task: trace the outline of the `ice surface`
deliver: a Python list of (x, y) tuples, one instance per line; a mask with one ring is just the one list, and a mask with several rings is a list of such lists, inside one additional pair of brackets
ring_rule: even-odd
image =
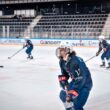
[[(0, 46), (0, 65), (4, 65), (4, 68), (0, 68), (0, 110), (64, 110), (64, 109), (63, 105), (59, 99), (59, 95), (60, 89), (59, 84), (57, 79), (57, 75), (60, 74), (60, 70), (58, 62), (58, 60), (55, 55), (55, 51), (56, 47), (43, 46), (35, 47), (33, 52), (34, 60), (27, 60), (26, 57), (25, 50), (22, 51), (17, 55), (11, 59), (8, 59), (8, 57), (21, 48), (23, 47), (21, 46)], [(110, 70), (106, 70), (105, 68), (100, 68), (99, 66), (100, 62), (101, 64), (100, 57), (97, 57), (92, 60), (86, 63), (91, 71), (92, 76), (94, 85), (87, 103), (85, 106), (86, 110), (110, 110)], [(76, 51), (78, 56), (82, 57), (85, 61), (86, 60), (95, 54), (97, 50), (97, 48), (78, 47), (73, 49), (77, 50)]]

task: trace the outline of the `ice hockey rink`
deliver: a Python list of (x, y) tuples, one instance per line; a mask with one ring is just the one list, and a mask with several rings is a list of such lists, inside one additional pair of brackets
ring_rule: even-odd
[[(33, 52), (34, 60), (27, 60), (26, 57), (25, 50), (22, 50), (21, 52), (11, 59), (8, 59), (8, 57), (21, 48), (23, 47), (21, 46), (8, 46), (4, 45), (6, 46), (0, 46), (0, 65), (4, 65), (4, 68), (0, 68), (0, 110), (64, 110), (64, 109), (63, 105), (59, 99), (59, 95), (60, 89), (59, 84), (57, 78), (58, 74), (60, 74), (60, 70), (58, 60), (55, 55), (55, 49), (58, 47), (42, 46), (37, 46), (35, 47)], [(85, 106), (85, 110), (110, 110), (110, 70), (106, 70), (105, 68), (100, 68), (99, 66), (101, 62), (99, 57), (97, 57), (93, 59), (86, 63), (89, 68), (90, 69), (93, 80), (93, 87), (90, 96), (86, 105)], [(98, 48), (80, 47), (73, 47), (76, 51), (78, 56), (82, 57), (85, 61), (96, 53), (97, 49)]]

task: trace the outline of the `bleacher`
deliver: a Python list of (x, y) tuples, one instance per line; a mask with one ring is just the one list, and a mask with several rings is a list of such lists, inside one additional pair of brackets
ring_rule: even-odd
[[(20, 19), (16, 18), (12, 17), (13, 18), (7, 17), (0, 17), (0, 36), (4, 36), (3, 35), (3, 31), (5, 31), (5, 34), (7, 34), (8, 30), (9, 31), (9, 35), (7, 36), (13, 37), (22, 37), (25, 30), (30, 24), (32, 22), (33, 18), (34, 17), (30, 17), (18, 18)], [(6, 36), (8, 35), (4, 35), (5, 36)]]
[[(12, 37), (20, 37), (29, 36), (32, 38), (89, 38), (96, 38), (100, 35), (104, 35), (108, 38), (110, 38), (110, 6), (109, 8), (110, 1), (106, 0), (103, 3), (102, 0), (91, 0), (40, 0), (0, 0), (0, 37), (7, 37), (5, 38)], [(21, 15), (25, 16), (23, 18), (21, 17), (15, 17), (18, 16), (23, 16)]]
[[(33, 28), (33, 32), (28, 34), (30, 35), (28, 36), (35, 37), (43, 37), (47, 38), (48, 37), (62, 38), (63, 35), (63, 38), (88, 38), (86, 37), (93, 38), (97, 38), (97, 36), (101, 35), (103, 29), (108, 16), (108, 14), (77, 14), (75, 15), (43, 15), (39, 21)], [(9, 34), (8, 36), (13, 37), (23, 37), (24, 35), (24, 33), (28, 27), (33, 21), (34, 17), (25, 17), (21, 19), (16, 18), (12, 17), (13, 18), (0, 18), (0, 36), (3, 36), (3, 32), (8, 30), (9, 31), (8, 35)], [(35, 36), (38, 34), (40, 34), (40, 36)], [(5, 26), (5, 29), (2, 28)], [(9, 26), (9, 30), (8, 29)], [(5, 34), (4, 36), (6, 36)], [(6, 33), (7, 35), (7, 32)], [(32, 35), (34, 36), (31, 36)]]
[(76, 38), (83, 37), (89, 37), (94, 38), (100, 35), (102, 31), (106, 20), (107, 20), (108, 14), (81, 14), (77, 15), (49, 15), (43, 16), (39, 22), (34, 28), (34, 32), (39, 32), (39, 29), (41, 33), (53, 33), (55, 37), (55, 34), (60, 37), (61, 37), (62, 34), (63, 36), (68, 37)]

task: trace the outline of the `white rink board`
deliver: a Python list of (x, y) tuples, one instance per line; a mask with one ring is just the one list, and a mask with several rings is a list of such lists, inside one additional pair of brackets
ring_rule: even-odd
[[(74, 39), (63, 39), (65, 40), (59, 39), (31, 39), (35, 46), (36, 45), (51, 45), (49, 46), (55, 45), (59, 45), (60, 43), (65, 41), (70, 43), (74, 46), (98, 46), (98, 42), (100, 42), (98, 40), (94, 40), (88, 39), (82, 40), (78, 39), (80, 40)], [(0, 40), (0, 44), (23, 44), (24, 43), (24, 39), (19, 39), (15, 38), (11, 39), (1, 38)], [(110, 40), (107, 41), (110, 42)]]

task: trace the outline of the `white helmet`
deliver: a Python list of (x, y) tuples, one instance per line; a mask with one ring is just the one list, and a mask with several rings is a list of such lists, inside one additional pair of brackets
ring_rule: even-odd
[(27, 36), (23, 39), (27, 40), (30, 39), (29, 36)]
[(105, 36), (101, 35), (100, 37), (99, 35), (99, 39), (105, 39)]
[(66, 48), (71, 48), (72, 46), (72, 44), (71, 43), (67, 41), (63, 41), (62, 43), (61, 41), (60, 47), (63, 48), (68, 47)]
[(64, 40), (63, 43), (62, 41), (60, 45), (56, 50), (56, 55), (59, 59), (60, 55), (60, 52), (62, 49), (66, 51), (66, 53), (71, 53), (73, 51), (72, 46), (72, 44), (71, 43), (66, 41), (66, 43)]

